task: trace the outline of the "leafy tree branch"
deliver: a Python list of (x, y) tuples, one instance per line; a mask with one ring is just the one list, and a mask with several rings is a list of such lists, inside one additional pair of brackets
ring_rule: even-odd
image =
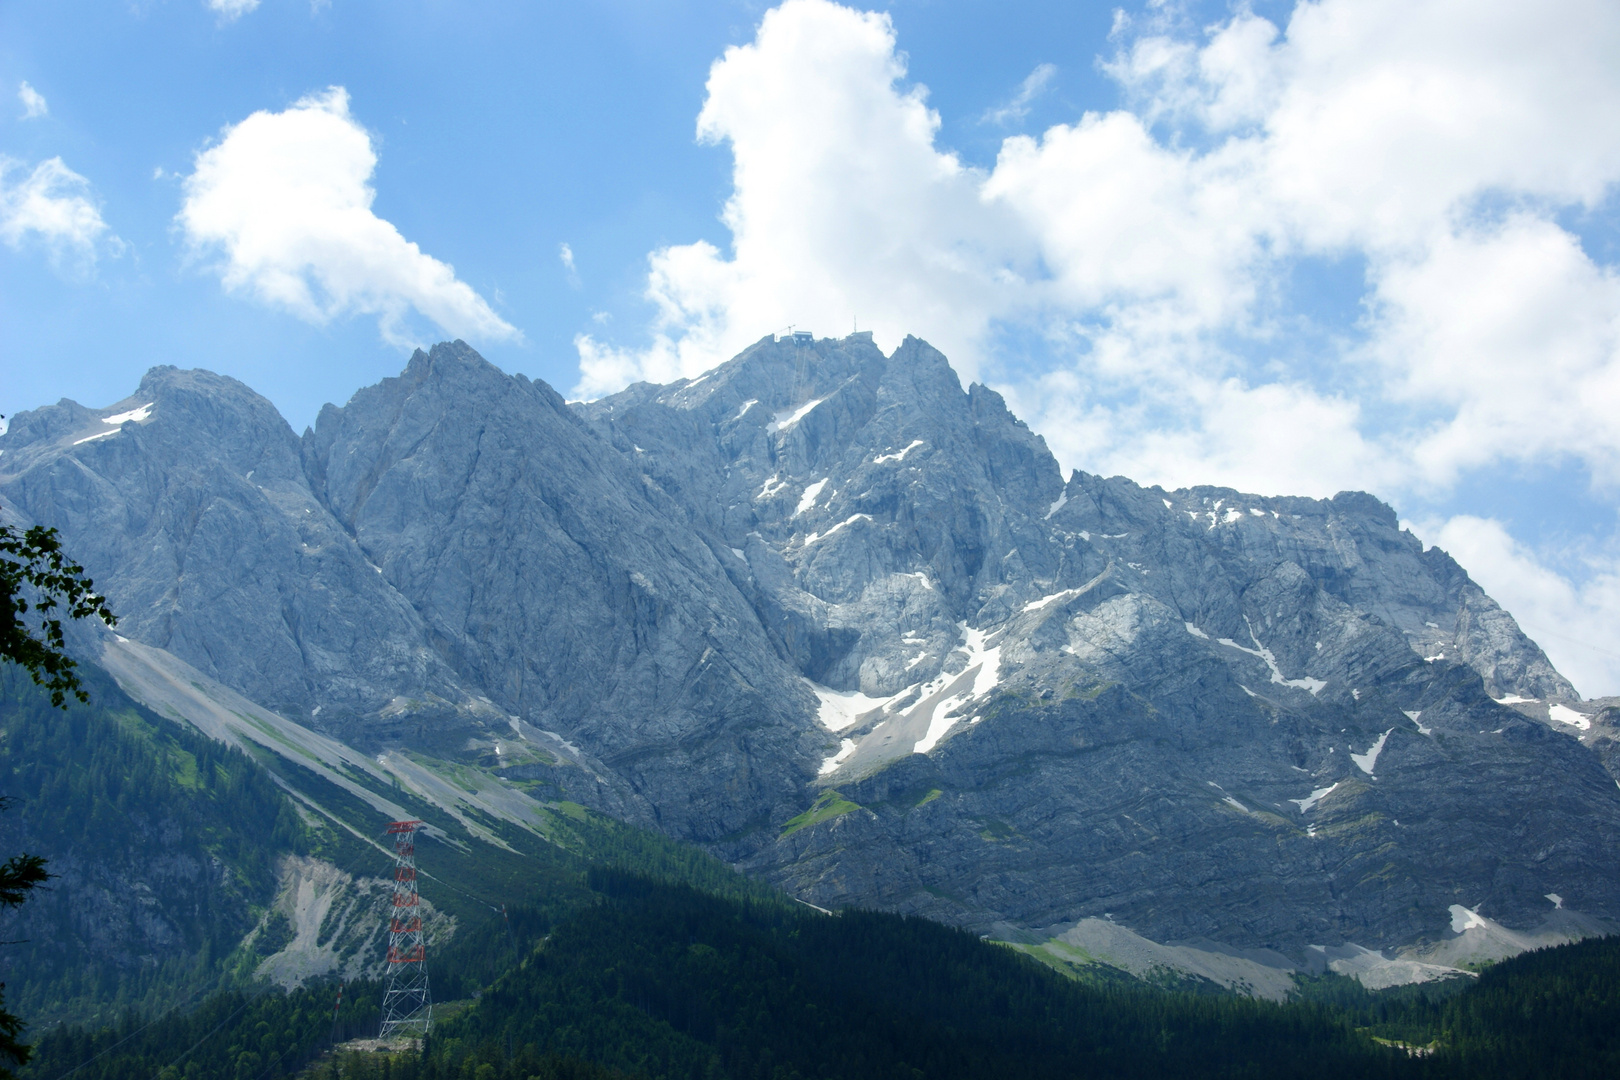
[[(115, 626), (117, 619), (107, 606), (105, 597), (93, 591), (93, 581), (84, 575), (84, 568), (64, 555), (55, 529), (35, 526), (20, 534), (9, 526), (0, 525), (0, 656), (16, 662), (29, 671), (35, 683), (49, 689), (53, 706), (64, 707), (65, 695), (71, 693), (82, 702), (89, 701), (75, 670), (76, 662), (67, 656), (59, 612), (72, 619), (99, 618), (108, 626)], [(38, 632), (32, 632), (25, 618), (31, 611), (38, 620)], [(33, 593), (32, 603), (23, 593), (26, 588)]]

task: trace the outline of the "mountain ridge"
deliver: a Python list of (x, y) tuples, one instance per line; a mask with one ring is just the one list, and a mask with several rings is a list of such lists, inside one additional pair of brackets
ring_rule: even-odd
[[(1158, 941), (1199, 938), (1288, 951), (1353, 941), (1382, 948), (1447, 937), (1454, 904), (1527, 929), (1543, 922), (1551, 892), (1593, 916), (1619, 916), (1620, 797), (1597, 752), (1610, 726), (1449, 556), (1402, 531), (1392, 509), (1360, 492), (1319, 501), (1199, 487), (1170, 492), (1076, 472), (1065, 481), (1045, 445), (984, 386), (962, 387), (943, 355), (913, 337), (886, 357), (865, 334), (834, 340), (765, 339), (702, 377), (570, 405), (544, 384), (504, 374), (459, 342), (415, 353), (403, 373), (324, 411), (301, 439), (239, 382), (155, 368), (134, 396), (104, 411), (65, 403), (19, 416), (0, 444), (0, 499), (21, 518), (54, 525), (128, 618), (120, 628), (289, 718), (378, 754), (419, 750), (705, 844), (729, 861), (821, 907), (873, 904), (980, 929), (1054, 927), (1109, 915)], [(579, 765), (545, 763), (540, 745), (574, 746), (601, 782), (581, 785)]]

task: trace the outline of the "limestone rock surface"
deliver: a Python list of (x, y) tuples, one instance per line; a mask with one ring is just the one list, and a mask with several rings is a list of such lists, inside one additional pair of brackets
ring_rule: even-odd
[[(416, 353), (402, 373), (325, 410), (301, 439), (246, 386), (208, 373), (155, 368), (132, 397), (100, 411), (65, 402), (18, 416), (0, 442), (0, 501), (18, 521), (56, 525), (124, 617), (119, 632), (167, 651), (246, 697), (372, 753), (411, 748), (454, 757), (693, 839), (816, 905), (873, 904), (975, 927), (1050, 927), (1106, 918), (1158, 942), (1201, 941), (1298, 955), (1308, 945), (1390, 948), (1446, 940), (1456, 905), (1513, 928), (1541, 925), (1552, 906), (1620, 918), (1620, 807), (1612, 710), (1584, 701), (1510, 617), (1444, 551), (1424, 547), (1377, 498), (1348, 491), (1325, 501), (1204, 487), (1171, 491), (1060, 469), (1044, 444), (986, 386), (963, 387), (943, 355), (915, 338), (886, 355), (860, 333), (840, 340), (765, 339), (702, 377), (571, 406), (545, 384), (505, 374), (459, 342)], [(601, 772), (594, 794), (571, 792), (541, 764), (503, 765), (503, 747), (541, 732)]]

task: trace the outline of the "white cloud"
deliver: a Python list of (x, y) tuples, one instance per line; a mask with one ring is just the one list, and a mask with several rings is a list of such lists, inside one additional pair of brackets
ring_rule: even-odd
[(85, 272), (94, 264), (99, 243), (117, 245), (92, 198), (90, 182), (66, 166), (59, 156), (47, 159), (13, 184), (8, 177), (23, 165), (8, 158), (0, 157), (0, 240), (16, 251), (35, 243), (43, 247), (54, 266), (64, 271)]
[(193, 173), (184, 180), (184, 203), (176, 218), (189, 244), (198, 252), (219, 255), (218, 270), (227, 291), (241, 291), (317, 324), (348, 314), (376, 315), (383, 338), (399, 344), (413, 343), (405, 321), (412, 308), (448, 333), (474, 339), (503, 339), (518, 335), (472, 288), (456, 278), (452, 267), (426, 254), (370, 209), (376, 193), (369, 184), (378, 159), (370, 136), (350, 115), (346, 90), (336, 87), (302, 99), (281, 113), (259, 111), (224, 132), (219, 142), (197, 155)]
[(48, 115), (48, 105), (45, 98), (25, 80), (19, 84), (18, 98), (23, 107), (21, 119), (34, 119)]
[(569, 282), (575, 288), (580, 287), (581, 283), (576, 267), (574, 254), (570, 244), (563, 242), (558, 245), (558, 257), (564, 268)]
[(891, 348), (908, 332), (925, 332), (960, 365), (972, 370), (978, 336), (1012, 287), (1003, 267), (1011, 255), (1034, 253), (1010, 215), (979, 200), (983, 176), (933, 146), (940, 119), (927, 107), (923, 90), (896, 87), (904, 71), (889, 17), (808, 0), (785, 4), (765, 15), (754, 43), (729, 49), (711, 70), (706, 101), (697, 123), (701, 141), (730, 144), (735, 161), (735, 190), (722, 215), (733, 237), (730, 256), (705, 242), (660, 249), (651, 255), (648, 295), (659, 311), (652, 345), (634, 350), (611, 348), (584, 334), (578, 339), (582, 378), (576, 393), (585, 397), (618, 388), (628, 379), (694, 375), (730, 356), (765, 332), (791, 324), (825, 331), (858, 322)]
[(1048, 62), (1036, 66), (1023, 81), (1014, 96), (1006, 103), (986, 111), (980, 122), (1003, 126), (1023, 120), (1029, 113), (1032, 102), (1046, 91), (1056, 73), (1056, 67)]
[(1584, 580), (1579, 583), (1549, 567), (1538, 554), (1513, 539), (1502, 524), (1496, 520), (1464, 515), (1421, 527), (1422, 534), (1453, 556), (1485, 591), (1514, 614), (1524, 630), (1540, 645), (1554, 664), (1582, 692), (1589, 695), (1613, 694), (1620, 686), (1620, 651), (1616, 647), (1614, 627), (1620, 624), (1620, 560), (1610, 556), (1586, 556)]
[[(1597, 207), (1620, 180), (1620, 98), (1620, 9), (1605, 0), (1557, 0), (1533, 7), (1509, 2), (1331, 0), (1297, 4), (1284, 28), (1245, 10), (1194, 37), (1169, 30), (1160, 8), (1107, 65), (1130, 107), (1005, 140), (993, 171), (972, 170), (935, 143), (939, 124), (921, 87), (907, 86), (891, 20), (819, 0), (790, 0), (765, 15), (753, 43), (728, 50), (711, 71), (698, 137), (729, 144), (735, 160), (728, 252), (702, 241), (652, 252), (647, 293), (658, 309), (651, 345), (632, 349), (580, 335), (581, 393), (604, 393), (630, 379), (693, 376), (776, 326), (843, 327), (856, 317), (887, 346), (909, 331), (935, 342), (971, 377), (994, 360), (993, 333), (1017, 325), (1043, 336), (1067, 362), (1029, 377), (1024, 398), (1063, 375), (1085, 413), (1047, 414), (1053, 444), (1088, 449), (1071, 463), (1133, 462), (1152, 470), (1154, 441), (1192, 453), (1172, 471), (1218, 482), (1265, 475), (1312, 492), (1355, 481), (1393, 493), (1441, 490), (1467, 471), (1507, 458), (1575, 457), (1606, 481), (1620, 480), (1620, 436), (1607, 435), (1619, 370), (1615, 277), (1556, 222), (1560, 207)], [(1367, 317), (1334, 340), (1287, 338), (1302, 317), (1285, 300), (1300, 258), (1365, 260)], [(1290, 416), (1330, 417), (1354, 449), (1256, 472), (1249, 453), (1221, 438), (1286, 405)], [(1579, 401), (1577, 423), (1551, 424), (1533, 414), (1556, 401)], [(1051, 75), (1036, 68), (1013, 104), (1030, 99)]]
[(260, 0), (205, 0), (206, 7), (219, 15), (222, 22), (231, 22), (259, 7)]
[(1128, 395), (1098, 394), (1099, 384), (1066, 369), (1006, 387), (1010, 408), (1044, 436), (1055, 455), (1103, 475), (1127, 475), (1142, 484), (1176, 488), (1216, 482), (1246, 491), (1327, 497), (1341, 490), (1375, 487), (1398, 481), (1400, 465), (1360, 433), (1361, 409), (1355, 400), (1319, 395), (1304, 387), (1279, 382), (1252, 386), (1238, 379), (1193, 375), (1133, 384)]
[(1379, 273), (1376, 295), (1380, 308), (1371, 349), (1391, 398), (1435, 415), (1432, 424), (1413, 431), (1412, 455), (1428, 483), (1445, 487), (1467, 472), (1505, 462), (1531, 463), (1573, 459), (1584, 462), (1602, 487), (1620, 484), (1620, 335), (1620, 276), (1593, 263), (1573, 236), (1545, 218), (1516, 214), (1500, 225), (1445, 233), (1416, 258), (1390, 261)]

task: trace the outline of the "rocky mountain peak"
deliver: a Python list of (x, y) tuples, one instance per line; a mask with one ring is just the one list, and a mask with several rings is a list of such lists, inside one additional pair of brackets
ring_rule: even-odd
[(570, 406), (546, 384), (506, 375), (459, 341), (414, 354), (402, 373), (325, 410), (300, 441), (251, 390), (215, 375), (155, 368), (136, 395), (104, 411), (66, 403), (20, 416), (0, 442), (0, 499), (20, 519), (56, 525), (124, 617), (119, 629), (268, 708), (366, 749), (410, 748), (693, 838), (820, 905), (877, 904), (968, 925), (1049, 928), (1110, 914), (1145, 934), (1297, 949), (1309, 943), (1397, 943), (1442, 930), (1455, 903), (1530, 926), (1549, 892), (1592, 914), (1620, 914), (1620, 793), (1595, 749), (1605, 732), (1538, 648), (1451, 558), (1403, 531), (1392, 508), (1361, 492), (1319, 500), (1200, 487), (1169, 491), (1076, 471), (1065, 481), (1046, 445), (986, 386), (963, 387), (941, 353), (913, 337), (888, 356), (863, 336), (766, 338), (703, 376)]

